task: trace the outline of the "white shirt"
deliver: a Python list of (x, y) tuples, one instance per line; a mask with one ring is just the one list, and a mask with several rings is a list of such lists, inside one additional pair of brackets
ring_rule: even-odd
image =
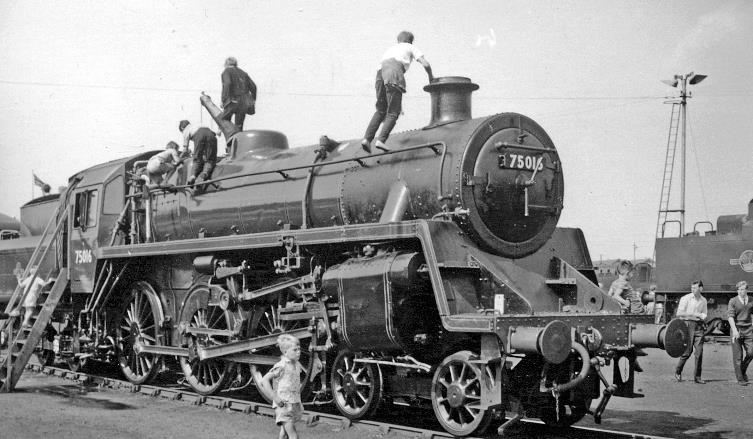
[[(415, 45), (405, 42), (398, 43), (388, 48), (382, 57), (382, 61), (389, 59), (394, 59), (402, 63), (405, 71), (407, 71), (412, 61), (424, 56), (422, 52)], [(381, 68), (381, 61), (378, 67)]]
[[(39, 277), (35, 277), (31, 273), (29, 276), (19, 282), (19, 285), (24, 289), (28, 287), (31, 282), (32, 284), (25, 298), (24, 302), (24, 306), (30, 307), (35, 306), (38, 299), (41, 288), (45, 285), (45, 281)], [(34, 279), (32, 283), (32, 278)]]
[(707, 308), (707, 302), (705, 298), (701, 296), (700, 299), (696, 299), (694, 293), (690, 293), (683, 296), (679, 302), (676, 314), (680, 316), (684, 314), (689, 314), (694, 316), (692, 317), (679, 317), (688, 320), (692, 320), (705, 321), (708, 313)]
[(182, 132), (183, 138), (183, 151), (189, 151), (189, 143), (192, 139), (197, 131), (204, 126), (189, 124), (184, 129)]

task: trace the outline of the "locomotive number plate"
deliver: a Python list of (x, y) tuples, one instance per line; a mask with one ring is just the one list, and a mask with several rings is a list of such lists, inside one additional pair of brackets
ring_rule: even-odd
[(516, 153), (504, 153), (498, 155), (498, 162), (499, 168), (519, 169), (533, 171), (534, 169), (543, 170), (543, 157), (540, 155), (531, 155)]

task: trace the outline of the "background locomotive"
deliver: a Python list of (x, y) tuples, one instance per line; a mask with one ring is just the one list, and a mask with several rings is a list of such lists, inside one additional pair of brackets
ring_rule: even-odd
[[(92, 360), (117, 362), (126, 378), (137, 385), (151, 380), (168, 358), (177, 358), (187, 383), (202, 395), (251, 384), (254, 369), (265, 369), (279, 359), (274, 343), (278, 333), (290, 333), (302, 341), (306, 401), (332, 402), (343, 414), (354, 419), (368, 417), (384, 402), (431, 406), (440, 424), (455, 436), (480, 432), (511, 407), (521, 416), (533, 416), (562, 427), (581, 420), (607, 380), (599, 369), (607, 360), (633, 359), (637, 347), (660, 347), (675, 357), (684, 351), (688, 334), (683, 322), (654, 326), (652, 316), (620, 315), (620, 306), (598, 288), (582, 234), (578, 229), (555, 229), (563, 204), (563, 166), (547, 133), (531, 119), (513, 112), (471, 119), (471, 92), (479, 88), (466, 78), (446, 77), (424, 87), (432, 96), (432, 119), (426, 128), (391, 135), (388, 152), (366, 156), (357, 140), (339, 142), (323, 137), (319, 145), (290, 149), (283, 133), (259, 130), (240, 132), (218, 117), (220, 111), (206, 95), (200, 99), (228, 138), (228, 155), (218, 163), (212, 180), (193, 188), (185, 187), (186, 168), (176, 171), (166, 188), (150, 188), (137, 178), (151, 152), (94, 166), (73, 176), (30, 261), (47, 283), (32, 328), (23, 328), (10, 344), (12, 353), (0, 367), (4, 389), (12, 389), (50, 320), (61, 322), (58, 335), (44, 337), (42, 357), (65, 356), (74, 368)], [(625, 375), (617, 368), (594, 413), (598, 422), (611, 395), (633, 396), (632, 360)], [(17, 291), (7, 309), (21, 302), (27, 291)]]
[(39, 241), (39, 236), (43, 231), (46, 223), (52, 215), (59, 202), (59, 194), (45, 196), (34, 199), (21, 207), (20, 220), (0, 213), (0, 306), (4, 309), (18, 284), (14, 271), (19, 264), (22, 269), (26, 267)]
[(708, 299), (708, 309), (707, 326), (709, 331), (717, 329), (728, 336), (730, 330), (726, 315), (728, 302), (736, 295), (736, 283), (741, 280), (747, 281), (749, 285), (753, 285), (753, 199), (748, 205), (748, 214), (722, 215), (717, 218), (716, 230), (709, 221), (702, 221), (695, 224), (692, 231), (684, 236), (670, 237), (661, 237), (656, 239), (656, 265), (654, 276), (658, 292), (666, 296), (666, 316), (674, 315), (680, 297), (688, 292), (690, 283), (697, 278), (703, 280), (704, 286), (703, 295)]

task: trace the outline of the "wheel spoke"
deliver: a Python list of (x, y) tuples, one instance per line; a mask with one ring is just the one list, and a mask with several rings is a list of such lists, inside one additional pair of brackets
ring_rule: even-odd
[(471, 423), (478, 415), (478, 409), (476, 409), (476, 413), (473, 412), (473, 409), (469, 408), (467, 405), (463, 405), (465, 406), (462, 406), (462, 411), (468, 415), (471, 419)]
[(361, 391), (356, 391), (356, 393), (363, 403), (364, 406), (367, 402), (367, 397), (364, 396)]
[(449, 384), (444, 377), (441, 378), (436, 381), (440, 384), (446, 389), (450, 386), (450, 382)]
[(463, 386), (464, 390), (468, 388), (475, 383), (479, 383), (478, 377), (473, 377), (473, 378), (467, 381), (466, 382)]

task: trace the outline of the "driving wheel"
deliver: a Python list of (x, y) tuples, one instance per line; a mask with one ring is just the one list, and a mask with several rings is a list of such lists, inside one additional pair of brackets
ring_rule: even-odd
[(116, 329), (117, 345), (119, 367), (126, 378), (133, 384), (144, 384), (154, 377), (159, 370), (161, 364), (159, 356), (155, 354), (137, 353), (136, 348), (137, 344), (148, 345), (159, 345), (159, 325), (163, 320), (162, 310), (156, 293), (149, 283), (142, 281), (138, 281), (132, 285), (122, 308)]
[[(250, 330), (251, 338), (273, 335), (307, 326), (307, 321), (299, 320), (287, 320), (281, 311), (286, 303), (286, 296), (281, 294), (270, 304), (258, 304), (254, 306), (250, 322)], [(270, 360), (250, 365), (255, 385), (260, 388), (258, 377), (263, 377), (280, 358), (281, 354), (279, 348), (276, 344), (251, 350), (251, 355), (257, 355)], [(307, 400), (311, 393), (311, 387), (308, 379), (315, 364), (314, 357), (309, 350), (310, 343), (308, 339), (300, 339), (300, 346), (301, 354), (299, 358), (303, 371), (301, 378), (301, 397), (303, 401)], [(272, 403), (264, 392), (259, 392), (267, 402)]]
[[(231, 331), (233, 320), (231, 313), (217, 306), (209, 304), (210, 291), (206, 285), (199, 284), (186, 297), (181, 314), (181, 323), (190, 328), (210, 329), (224, 331)], [(179, 362), (188, 384), (198, 393), (204, 395), (210, 395), (222, 390), (230, 378), (234, 375), (235, 363), (226, 361), (219, 358), (212, 358), (205, 360), (199, 360), (198, 358), (180, 357)], [(226, 344), (230, 341), (230, 334), (197, 334), (190, 338), (191, 342), (203, 347), (207, 347)]]

